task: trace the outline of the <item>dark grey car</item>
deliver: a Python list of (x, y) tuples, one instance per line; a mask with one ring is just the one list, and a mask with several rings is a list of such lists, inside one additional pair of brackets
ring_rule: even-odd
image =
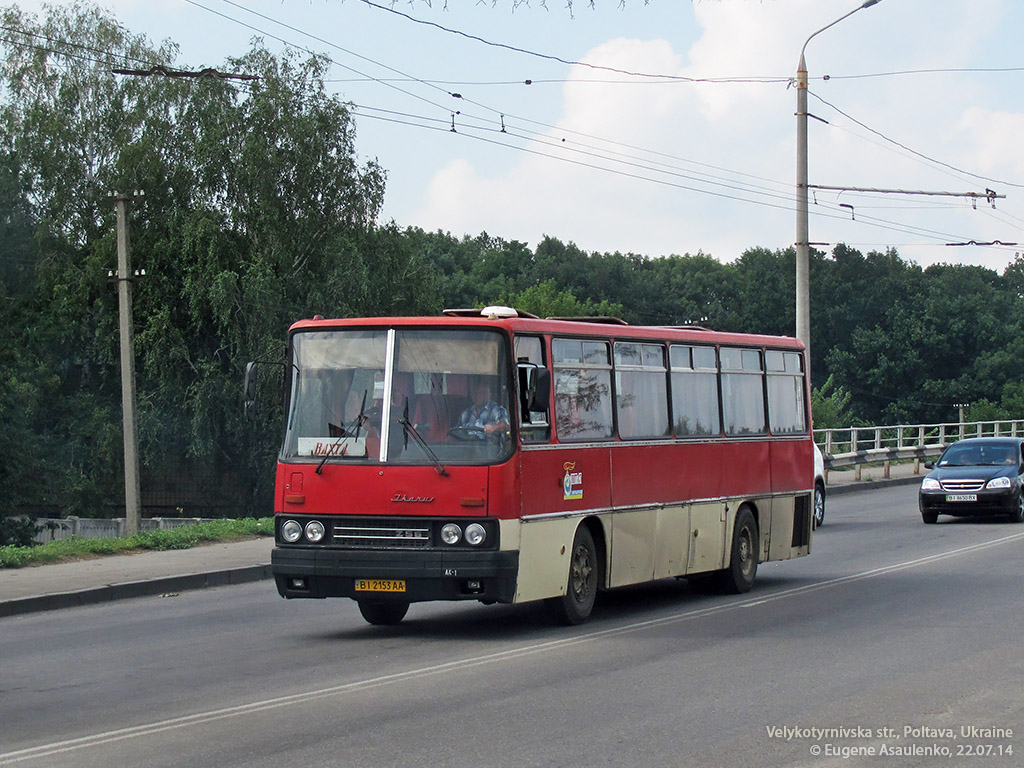
[(956, 516), (1008, 515), (1011, 522), (1024, 522), (1024, 440), (1017, 438), (972, 438), (959, 441), (946, 449), (937, 462), (925, 464), (931, 471), (922, 481), (919, 494), (919, 507), (924, 523), (935, 523), (940, 514)]

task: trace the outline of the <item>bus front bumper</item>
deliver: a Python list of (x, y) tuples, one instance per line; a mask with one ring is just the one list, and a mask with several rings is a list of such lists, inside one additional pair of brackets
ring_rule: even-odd
[[(287, 598), (314, 598), (341, 597), (408, 602), (443, 600), (470, 600), (511, 603), (515, 597), (519, 557), (518, 551), (465, 551), (343, 550), (324, 547), (278, 547), (272, 551), (272, 569), (279, 594)], [(357, 581), (364, 587), (386, 587), (388, 591), (357, 590)]]

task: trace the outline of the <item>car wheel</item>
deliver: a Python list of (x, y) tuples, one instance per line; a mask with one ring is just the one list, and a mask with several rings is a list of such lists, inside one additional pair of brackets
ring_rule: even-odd
[(825, 513), (825, 488), (819, 480), (815, 485), (813, 504), (813, 520), (814, 528), (818, 528), (823, 524)]
[(1014, 511), (1010, 515), (1010, 522), (1015, 523), (1019, 523), (1024, 522), (1024, 491), (1023, 493), (1018, 494)]
[(938, 517), (938, 513), (932, 512), (922, 512), (922, 519), (925, 524), (936, 524)]

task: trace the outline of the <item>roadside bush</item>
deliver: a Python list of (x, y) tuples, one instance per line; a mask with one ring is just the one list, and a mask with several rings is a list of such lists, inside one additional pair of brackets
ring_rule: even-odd
[(33, 539), (37, 530), (36, 524), (27, 518), (0, 517), (0, 546), (15, 546), (28, 547), (34, 544)]

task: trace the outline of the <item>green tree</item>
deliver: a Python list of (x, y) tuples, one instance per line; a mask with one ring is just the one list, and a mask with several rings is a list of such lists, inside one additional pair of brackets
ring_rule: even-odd
[(622, 315), (623, 306), (605, 301), (595, 302), (588, 300), (580, 300), (569, 290), (559, 290), (553, 279), (529, 287), (520, 293), (506, 295), (503, 299), (503, 303), (541, 317), (592, 317), (596, 316), (615, 317)]
[(841, 387), (835, 386), (834, 377), (830, 375), (821, 387), (812, 389), (812, 420), (814, 429), (840, 429), (856, 425), (849, 409), (852, 394)]
[[(143, 188), (147, 194), (131, 213), (133, 259), (148, 275), (135, 284), (136, 341), (142, 457), (153, 485), (192, 473), (223, 499), (250, 493), (246, 506), (266, 512), (280, 421), (269, 412), (255, 430), (241, 423), (239, 392), (242, 367), (249, 358), (279, 358), (289, 323), (303, 316), (414, 312), (437, 304), (430, 272), (396, 227), (376, 227), (386, 178), (376, 163), (358, 164), (354, 146), (354, 126), (347, 106), (325, 92), (326, 61), (289, 52), (277, 57), (257, 43), (248, 54), (223, 66), (258, 76), (242, 89), (218, 79), (131, 78), (110, 73), (125, 63), (174, 65), (175, 46), (154, 47), (95, 6), (78, 2), (70, 7), (48, 7), (42, 20), (13, 7), (1, 11), (6, 33), (0, 72), (5, 97), (0, 114), (0, 147), (11, 172), (0, 176), (0, 191), (24, 202), (32, 229), (33, 292), (13, 303), (21, 331), (13, 365), (2, 385), (21, 400), (15, 409), (6, 397), (0, 413), (5, 422), (18, 420), (33, 436), (34, 476), (48, 479), (25, 503), (75, 512), (115, 511), (121, 482), (120, 405), (116, 294), (106, 275), (114, 264), (113, 207), (106, 193)], [(14, 483), (1, 478), (0, 498), (11, 499)]]

